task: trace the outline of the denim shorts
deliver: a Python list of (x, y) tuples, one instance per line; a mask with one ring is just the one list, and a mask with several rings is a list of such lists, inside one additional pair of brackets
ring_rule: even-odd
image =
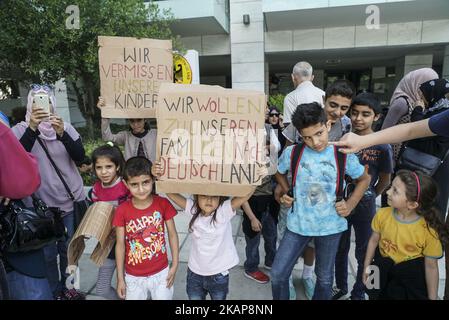
[(207, 276), (203, 276), (195, 273), (188, 268), (187, 273), (187, 279), (186, 286), (187, 294), (190, 300), (205, 300), (208, 293), (212, 300), (225, 300), (227, 295), (229, 291), (229, 272), (227, 271), (213, 275)]

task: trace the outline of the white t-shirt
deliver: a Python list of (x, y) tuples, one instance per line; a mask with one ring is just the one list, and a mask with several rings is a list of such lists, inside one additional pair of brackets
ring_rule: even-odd
[[(224, 272), (238, 264), (239, 259), (232, 235), (231, 219), (235, 216), (236, 212), (232, 209), (230, 200), (226, 200), (216, 211), (216, 220), (212, 222), (212, 215), (207, 217), (199, 215), (192, 226), (193, 231), (191, 232), (192, 241), (188, 263), (190, 270), (199, 275), (208, 276)], [(185, 213), (193, 215), (192, 209), (193, 201), (189, 198), (186, 203)]]
[(322, 107), (325, 94), (325, 92), (317, 87), (315, 87), (311, 81), (304, 81), (293, 91), (288, 94), (284, 99), (284, 109), (283, 113), (284, 123), (291, 123), (291, 118), (298, 105), (306, 103), (318, 102)]

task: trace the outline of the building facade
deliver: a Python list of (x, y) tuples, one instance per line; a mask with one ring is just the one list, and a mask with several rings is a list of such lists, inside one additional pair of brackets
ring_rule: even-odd
[[(388, 103), (395, 86), (406, 72), (424, 67), (433, 67), (441, 77), (449, 78), (449, 0), (210, 0), (164, 0), (156, 2), (160, 9), (170, 9), (177, 20), (171, 27), (174, 33), (180, 36), (186, 49), (195, 49), (199, 54), (200, 83), (233, 88), (258, 90), (270, 95), (279, 93), (285, 94), (293, 89), (290, 74), (294, 65), (303, 60), (310, 62), (314, 68), (314, 84), (322, 88), (337, 79), (344, 78), (353, 82), (358, 90), (370, 90), (379, 95), (384, 105)], [(56, 85), (58, 112), (63, 118), (77, 126), (83, 126), (85, 122), (74, 100), (73, 92), (60, 80)], [(26, 104), (26, 89), (21, 101), (1, 101), (0, 109), (7, 112), (15, 105)]]
[(423, 67), (432, 67), (443, 77), (449, 78), (449, 0), (241, 0), (166, 0), (157, 2), (160, 8), (170, 8), (177, 21), (172, 27), (174, 33), (180, 35), (186, 48), (197, 50), (200, 56), (200, 83), (205, 84), (216, 84), (230, 88), (252, 89), (262, 91), (268, 94), (286, 93), (292, 89), (290, 74), (295, 63), (302, 60), (310, 62), (314, 68), (315, 84), (323, 88), (335, 79), (344, 78), (352, 81), (359, 90), (367, 89), (378, 93), (386, 104), (399, 79), (409, 71)]

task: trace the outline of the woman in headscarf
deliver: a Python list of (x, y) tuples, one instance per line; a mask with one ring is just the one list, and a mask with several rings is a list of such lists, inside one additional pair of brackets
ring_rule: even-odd
[[(422, 68), (410, 72), (405, 75), (398, 84), (391, 98), (388, 112), (382, 126), (382, 130), (398, 124), (410, 122), (410, 115), (417, 102), (421, 100), (418, 89), (421, 84), (427, 81), (438, 78), (438, 74), (431, 68)], [(397, 161), (402, 144), (398, 143), (399, 144), (392, 144), (394, 162)]]
[(268, 122), (272, 127), (272, 128), (276, 130), (278, 139), (281, 145), (281, 148), (279, 152), (279, 156), (285, 145), (286, 139), (284, 135), (282, 133), (283, 128), (281, 122), (280, 123), (281, 118), (281, 114), (279, 110), (276, 106), (271, 106), (270, 108), (269, 106), (268, 117)]
[[(76, 201), (85, 199), (82, 179), (77, 169), (75, 162), (83, 160), (85, 155), (81, 137), (71, 124), (63, 121), (56, 113), (56, 103), (53, 89), (46, 85), (33, 85), (28, 95), (26, 118), (11, 129), (26, 150), (34, 155), (38, 162), (42, 182), (35, 194), (49, 206), (60, 208), (63, 212), (63, 219), (68, 235), (67, 239), (44, 248), (46, 263), (46, 271), (49, 284), (55, 298), (60, 299), (78, 299), (82, 297), (74, 289), (68, 290), (65, 285), (67, 276), (66, 272), (67, 266), (67, 247), (74, 233), (73, 202), (69, 197), (63, 183), (38, 140), (39, 138), (48, 151), (50, 156), (58, 168), (66, 183), (69, 187)], [(49, 95), (49, 113), (36, 105), (35, 94)], [(57, 257), (59, 253), (60, 262), (58, 271)], [(26, 204), (30, 204), (29, 198)]]
[[(443, 221), (446, 213), (449, 195), (449, 185), (447, 182), (449, 178), (449, 159), (447, 155), (449, 155), (449, 137), (436, 136), (426, 138), (416, 139), (406, 142), (404, 146), (409, 147), (434, 156), (443, 161), (433, 176), (434, 179), (438, 186), (439, 192), (436, 200), (436, 204), (442, 215)], [(422, 83), (419, 88), (419, 93), (422, 98), (421, 105), (416, 106), (411, 115), (411, 121), (413, 122), (429, 118), (444, 111), (449, 110), (449, 101), (445, 96), (449, 91), (449, 81), (445, 79), (435, 79)]]

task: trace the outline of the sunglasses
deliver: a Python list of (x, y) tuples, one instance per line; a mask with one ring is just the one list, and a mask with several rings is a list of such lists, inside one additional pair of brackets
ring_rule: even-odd
[(30, 87), (33, 92), (46, 91), (44, 92), (49, 93), (53, 91), (54, 87), (52, 85), (42, 84), (31, 84)]
[(279, 117), (279, 113), (271, 113), (270, 112), (269, 117), (275, 117), (273, 116), (278, 117)]

